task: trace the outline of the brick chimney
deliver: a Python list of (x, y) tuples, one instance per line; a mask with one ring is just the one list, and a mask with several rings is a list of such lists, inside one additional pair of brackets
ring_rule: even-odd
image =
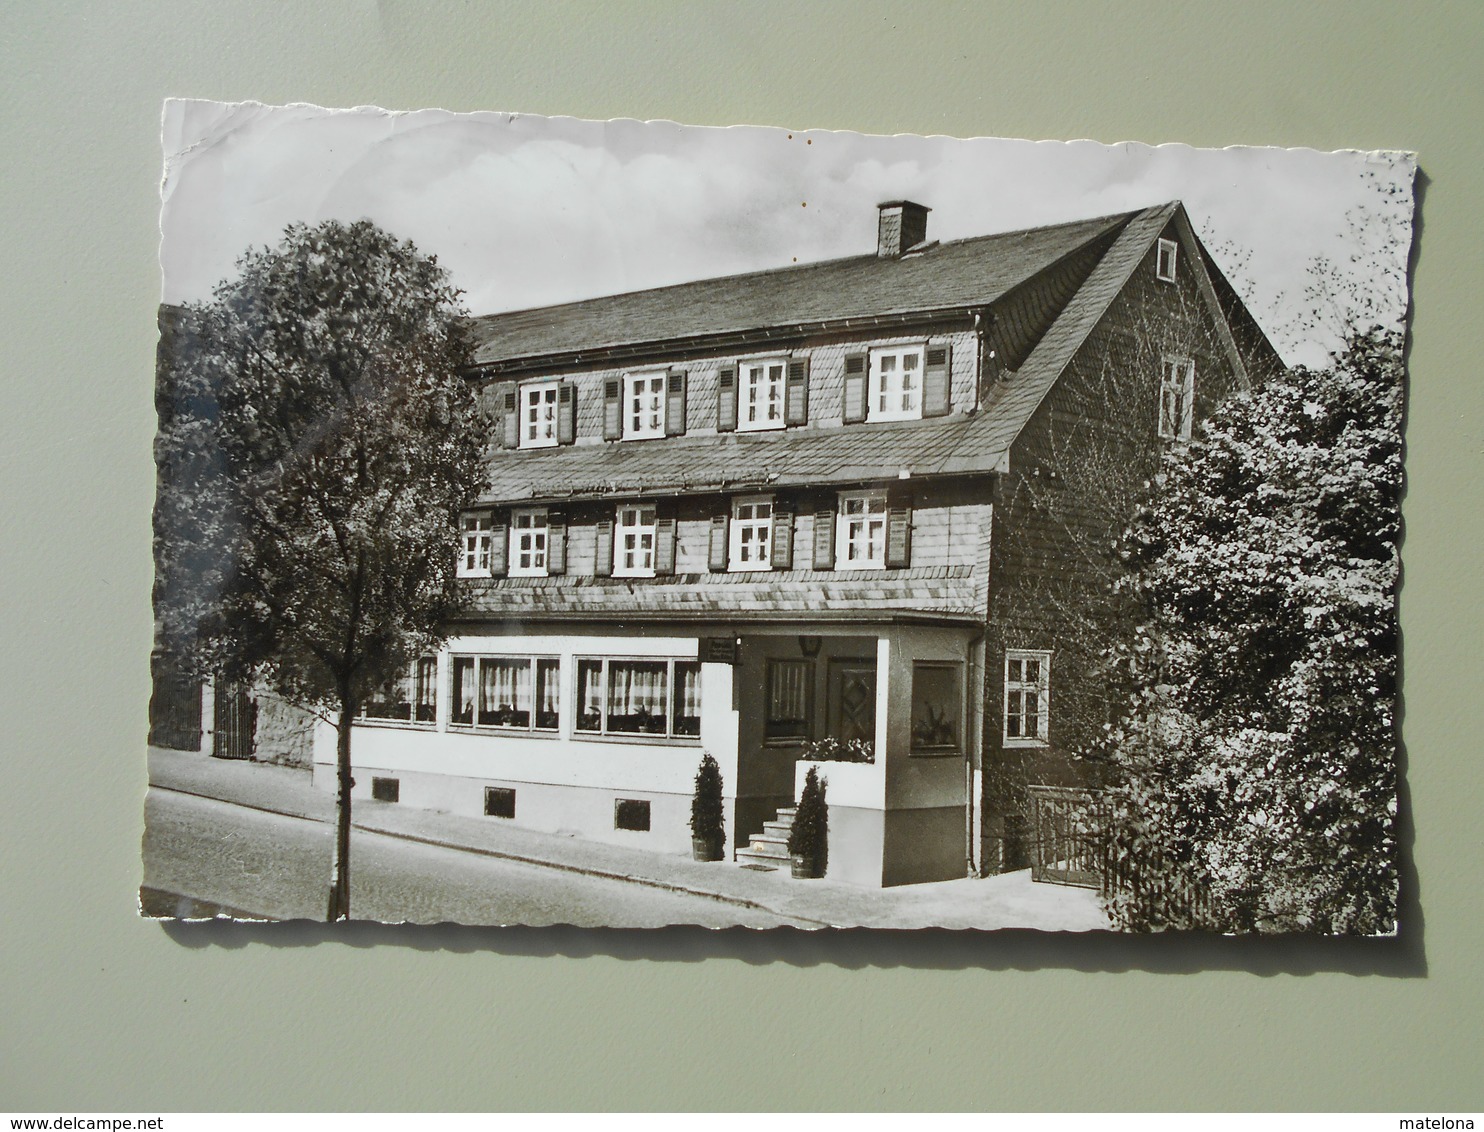
[(927, 215), (930, 209), (920, 204), (904, 200), (882, 202), (878, 206), (879, 215), (878, 228), (878, 249), (877, 254), (879, 258), (897, 258), (926, 239)]

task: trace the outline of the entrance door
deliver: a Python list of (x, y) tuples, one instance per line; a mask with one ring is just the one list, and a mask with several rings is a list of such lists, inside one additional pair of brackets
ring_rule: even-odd
[(834, 660), (830, 665), (827, 721), (830, 735), (844, 742), (858, 739), (874, 743), (876, 732), (875, 708), (876, 704), (876, 664), (874, 660)]

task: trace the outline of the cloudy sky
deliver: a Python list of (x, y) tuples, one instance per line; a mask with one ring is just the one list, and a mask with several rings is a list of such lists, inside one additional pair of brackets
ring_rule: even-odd
[(275, 244), (288, 223), (367, 217), (439, 257), (475, 314), (517, 309), (768, 267), (867, 253), (875, 248), (876, 202), (905, 197), (930, 206), (929, 237), (946, 240), (1119, 212), (1173, 199), (1183, 200), (1201, 236), (1289, 362), (1321, 363), (1333, 342), (1296, 327), (1316, 258), (1326, 260), (1345, 283), (1377, 299), (1386, 318), (1403, 316), (1414, 166), (1411, 155), (1251, 148), (1197, 150), (1177, 145), (1035, 142), (741, 127), (717, 128), (490, 113), (348, 111), (179, 100), (165, 106), (162, 232), (163, 299), (170, 303), (206, 299), (247, 247)]

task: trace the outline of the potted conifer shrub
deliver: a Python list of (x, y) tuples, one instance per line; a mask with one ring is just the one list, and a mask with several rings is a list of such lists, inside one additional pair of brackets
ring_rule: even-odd
[(723, 782), (718, 761), (708, 752), (704, 752), (695, 780), (690, 822), (693, 836), (693, 855), (697, 861), (717, 861), (724, 859), (725, 839), (723, 791)]
[(803, 879), (823, 877), (827, 867), (828, 818), (826, 800), (827, 780), (820, 778), (817, 766), (811, 765), (807, 771), (804, 785), (791, 827), (788, 842), (793, 877)]

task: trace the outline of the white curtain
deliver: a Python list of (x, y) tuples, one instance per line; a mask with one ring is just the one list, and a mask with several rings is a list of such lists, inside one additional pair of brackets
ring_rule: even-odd
[(490, 715), (509, 708), (519, 712), (530, 712), (530, 662), (498, 659), (484, 659), (481, 665), (481, 722), (486, 714)]
[(647, 662), (631, 662), (611, 661), (609, 667), (609, 716), (628, 716), (642, 713), (663, 717), (665, 710), (666, 665)]

